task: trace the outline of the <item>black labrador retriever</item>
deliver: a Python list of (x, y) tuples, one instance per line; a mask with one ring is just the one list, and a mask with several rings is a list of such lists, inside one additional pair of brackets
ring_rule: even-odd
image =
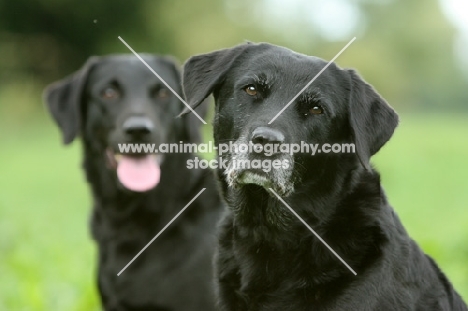
[[(119, 143), (151, 143), (157, 146), (163, 143), (200, 142), (200, 121), (192, 118), (184, 119), (176, 117), (183, 105), (171, 91), (133, 55), (114, 55), (103, 57), (93, 57), (76, 73), (49, 86), (45, 92), (45, 98), (50, 112), (62, 131), (65, 145), (71, 143), (78, 135), (82, 139), (84, 155), (84, 168), (94, 199), (91, 223), (92, 235), (98, 245), (99, 260), (98, 271), (98, 285), (104, 309), (113, 311), (132, 310), (176, 311), (195, 310), (215, 310), (212, 279), (212, 257), (216, 243), (216, 225), (220, 208), (220, 199), (217, 192), (214, 174), (206, 170), (188, 170), (185, 162), (194, 155), (181, 153), (163, 154), (145, 154), (137, 151), (120, 154)], [(144, 55), (145, 61), (177, 92), (181, 94), (180, 73), (175, 64), (170, 58), (160, 56)], [(207, 188), (180, 217), (134, 262), (118, 277), (118, 272), (203, 188)]]
[[(216, 103), (214, 126), (215, 145), (229, 142), (258, 146), (313, 143), (324, 147), (313, 156), (304, 151), (293, 154), (279, 151), (269, 153), (231, 148), (227, 155), (228, 164), (216, 170), (222, 193), (229, 206), (229, 213), (222, 219), (216, 266), (220, 310), (280, 311), (331, 310), (467, 310), (466, 306), (433, 260), (425, 254), (408, 235), (381, 188), (379, 174), (369, 165), (369, 160), (391, 137), (398, 123), (397, 114), (381, 97), (352, 70), (343, 70), (333, 63), (271, 123), (274, 118), (327, 63), (319, 58), (302, 55), (284, 48), (264, 43), (258, 44), (250, 43), (189, 58), (184, 67), (183, 88), (190, 105), (194, 108), (213, 92)], [(284, 206), (277, 194), (356, 272), (356, 276)], [(238, 159), (285, 162), (271, 171), (234, 164)], [(330, 145), (347, 146), (354, 143), (355, 153), (326, 153)]]

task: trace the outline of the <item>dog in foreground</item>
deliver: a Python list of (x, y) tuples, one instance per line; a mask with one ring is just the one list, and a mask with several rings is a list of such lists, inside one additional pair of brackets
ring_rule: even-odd
[[(355, 143), (355, 153), (318, 153), (314, 156), (305, 153), (289, 154), (278, 152), (272, 155), (234, 150), (227, 155), (230, 164), (217, 170), (222, 194), (230, 210), (221, 221), (218, 251), (216, 261), (216, 277), (220, 310), (232, 311), (381, 310), (468, 310), (465, 304), (436, 264), (408, 235), (381, 188), (379, 175), (369, 164), (370, 159), (391, 137), (398, 123), (397, 113), (354, 71), (342, 69), (333, 63), (272, 122), (270, 122), (326, 64), (324, 60), (299, 54), (284, 48), (263, 43), (255, 44), (250, 43), (190, 58), (184, 66), (183, 87), (188, 102), (195, 109), (210, 93), (215, 96), (214, 144), (233, 142), (240, 144), (290, 144), (303, 142), (320, 144)], [(290, 165), (266, 173), (260, 169), (237, 167), (233, 161), (238, 160), (286, 160)], [(276, 194), (299, 214), (358, 275), (355, 275), (341, 262), (285, 207)]]
[[(91, 227), (92, 235), (97, 242), (99, 258), (98, 271), (98, 282), (103, 308), (108, 311), (152, 310), (157, 311), (215, 310), (212, 279), (212, 258), (216, 241), (215, 229), (220, 209), (220, 200), (216, 188), (214, 175), (209, 171), (186, 169), (186, 161), (194, 155), (181, 153), (166, 154), (120, 153), (118, 144), (126, 143), (159, 145), (163, 143), (200, 142), (200, 120), (175, 118), (183, 106), (170, 90), (133, 55), (117, 55), (103, 57), (93, 57), (75, 74), (51, 85), (45, 90), (45, 98), (50, 112), (62, 131), (65, 145), (71, 143), (77, 136), (81, 136), (84, 154), (84, 168), (93, 196), (94, 207), (92, 211)], [(144, 60), (177, 92), (181, 93), (180, 74), (174, 62), (169, 58), (143, 54)], [(202, 188), (207, 188), (170, 227), (122, 273), (117, 275), (132, 259)]]

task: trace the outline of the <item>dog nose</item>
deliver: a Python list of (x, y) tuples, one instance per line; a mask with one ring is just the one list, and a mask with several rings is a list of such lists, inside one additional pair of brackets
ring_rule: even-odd
[(149, 134), (153, 131), (154, 127), (153, 123), (149, 118), (140, 116), (131, 116), (133, 117), (129, 117), (125, 122), (124, 121), (123, 128), (126, 134), (137, 136), (143, 136)]
[(252, 143), (257, 144), (261, 144), (263, 145), (269, 143), (282, 143), (284, 140), (284, 135), (279, 131), (275, 129), (267, 127), (258, 127), (252, 132), (251, 139)]

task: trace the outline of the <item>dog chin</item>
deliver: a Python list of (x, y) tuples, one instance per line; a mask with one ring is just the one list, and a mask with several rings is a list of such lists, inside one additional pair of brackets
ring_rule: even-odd
[(257, 185), (262, 187), (268, 191), (271, 189), (281, 196), (285, 197), (291, 194), (294, 190), (293, 184), (286, 179), (278, 178), (274, 175), (270, 175), (263, 172), (258, 172), (255, 170), (245, 170), (237, 172), (232, 172), (227, 176), (227, 180), (229, 185), (234, 188), (238, 188), (249, 185)]
[(240, 185), (251, 184), (255, 184), (263, 187), (267, 189), (272, 187), (272, 183), (270, 179), (266, 176), (250, 171), (246, 171), (242, 173), (239, 176), (236, 183)]

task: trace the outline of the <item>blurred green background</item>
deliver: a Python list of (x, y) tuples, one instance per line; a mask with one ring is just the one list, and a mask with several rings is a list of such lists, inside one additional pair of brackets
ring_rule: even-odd
[(130, 53), (116, 37), (121, 36), (138, 52), (173, 54), (182, 62), (192, 55), (230, 46), (246, 41), (266, 41), (329, 60), (355, 35), (358, 39), (336, 60), (340, 66), (354, 68), (385, 97), (401, 116), (401, 124), (392, 140), (372, 161), (383, 175), (383, 184), (392, 203), (409, 232), (428, 254), (434, 257), (463, 297), (468, 301), (468, 52), (468, 2), (464, 0), (200, 0), (132, 0), (95, 1), (91, 0), (0, 0), (0, 310), (100, 310), (95, 285), (95, 247), (88, 234), (88, 219), (91, 201), (81, 169), (81, 146), (75, 142), (69, 149), (62, 146), (58, 131), (48, 116), (41, 101), (43, 86), (78, 69), (91, 54)]

